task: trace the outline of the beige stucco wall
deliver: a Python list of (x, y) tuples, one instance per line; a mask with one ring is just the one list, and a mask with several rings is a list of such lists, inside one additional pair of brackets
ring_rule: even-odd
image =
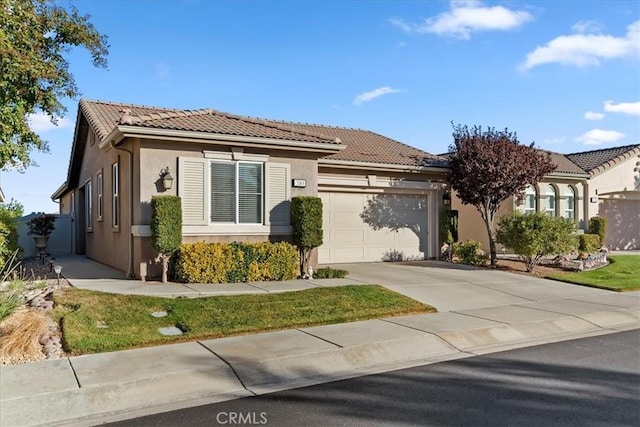
[(614, 197), (619, 198), (637, 198), (640, 191), (640, 168), (635, 164), (640, 161), (640, 157), (631, 157), (615, 165), (592, 177), (587, 181), (589, 188), (589, 193), (588, 198), (595, 200), (588, 205), (587, 219), (599, 214), (600, 204), (595, 201), (597, 199), (606, 199)]
[[(74, 218), (75, 230), (81, 240), (84, 236), (85, 256), (123, 271), (127, 271), (129, 259), (128, 247), (129, 243), (129, 219), (124, 201), (129, 199), (129, 178), (128, 155), (122, 151), (110, 148), (106, 150), (100, 149), (98, 141), (91, 144), (87, 143), (84, 152), (78, 183), (78, 189), (74, 189), (75, 197), (75, 213)], [(120, 224), (118, 228), (112, 227), (112, 165), (115, 161), (119, 163)], [(83, 199), (83, 188), (90, 179), (92, 183), (93, 225), (91, 230), (87, 230), (86, 207), (86, 201), (87, 193)], [(103, 176), (103, 214), (102, 219), (98, 219), (98, 195), (97, 176), (101, 172)], [(63, 199), (65, 205), (64, 210), (70, 209), (70, 196), (68, 192)], [(136, 149), (135, 144), (130, 141), (127, 145), (130, 149)], [(82, 253), (82, 244), (77, 244), (76, 249)]]
[(597, 173), (587, 181), (589, 190), (586, 219), (595, 216), (602, 216), (607, 219), (607, 232), (605, 245), (613, 249), (640, 249), (640, 164), (640, 156), (632, 156)]
[[(165, 141), (140, 140), (139, 162), (135, 161), (134, 183), (135, 181), (134, 200), (140, 200), (139, 204), (135, 203), (134, 214), (134, 225), (145, 226), (150, 225), (151, 215), (150, 201), (152, 197), (158, 195), (178, 195), (178, 182), (179, 178), (178, 157), (205, 158), (204, 151), (231, 153), (231, 145), (218, 144), (214, 145)], [(318, 154), (288, 150), (269, 150), (244, 147), (244, 154), (268, 156), (267, 162), (290, 164), (291, 179), (306, 179), (306, 188), (290, 188), (290, 196), (316, 195), (318, 186), (317, 160)], [(200, 235), (186, 235), (182, 238), (184, 243), (201, 241), (212, 242), (230, 242), (234, 241), (253, 242), (270, 240), (275, 241), (289, 240), (289, 235), (272, 235), (268, 230), (258, 234), (242, 233), (234, 234), (233, 225), (224, 234), (210, 233), (205, 229)], [(149, 277), (157, 277), (161, 271), (156, 258), (156, 254), (151, 247), (151, 239), (147, 236), (136, 236), (134, 240), (134, 270), (137, 277), (140, 273), (140, 263), (146, 263)], [(171, 190), (163, 191), (160, 180), (160, 170), (168, 165), (175, 182)]]

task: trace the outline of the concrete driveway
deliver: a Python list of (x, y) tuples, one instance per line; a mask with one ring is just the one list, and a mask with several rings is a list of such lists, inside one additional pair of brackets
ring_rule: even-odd
[(436, 261), (418, 261), (401, 263), (366, 263), (331, 265), (335, 268), (346, 269), (349, 273), (348, 278), (362, 282), (382, 285), (394, 291), (435, 307), (440, 311), (455, 311), (489, 307), (521, 304), (566, 298), (598, 301), (599, 296), (612, 293), (608, 291), (516, 274)]

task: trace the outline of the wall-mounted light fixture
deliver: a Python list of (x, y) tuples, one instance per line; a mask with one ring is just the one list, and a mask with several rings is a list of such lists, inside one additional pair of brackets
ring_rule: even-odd
[(445, 192), (443, 195), (443, 199), (442, 199), (444, 207), (445, 206), (450, 206), (451, 202), (451, 196), (449, 192)]
[(598, 197), (590, 197), (590, 202), (593, 203), (597, 203), (598, 201)]
[(173, 182), (174, 178), (172, 176), (169, 171), (169, 167), (168, 166), (162, 169), (161, 170), (160, 175), (163, 187), (165, 191), (170, 190), (172, 187)]

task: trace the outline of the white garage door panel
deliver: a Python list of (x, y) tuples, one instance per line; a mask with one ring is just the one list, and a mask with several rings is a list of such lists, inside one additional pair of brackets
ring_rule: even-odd
[[(323, 203), (324, 227), (324, 243), (319, 249), (319, 263), (366, 262), (394, 259), (399, 255), (404, 259), (424, 259), (429, 237), (427, 231), (427, 197), (423, 195), (379, 195), (356, 193), (340, 193), (320, 192)], [(372, 221), (381, 226), (377, 231), (361, 217), (370, 200), (375, 201), (374, 205), (380, 209), (376, 212), (374, 209)], [(395, 232), (388, 227), (397, 222), (403, 226)]]

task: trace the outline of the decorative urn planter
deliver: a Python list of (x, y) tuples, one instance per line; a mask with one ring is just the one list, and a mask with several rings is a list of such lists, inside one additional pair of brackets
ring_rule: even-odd
[(49, 236), (34, 235), (33, 237), (35, 242), (35, 245), (36, 249), (41, 250), (46, 250), (48, 243)]
[(29, 229), (28, 234), (33, 236), (38, 256), (42, 256), (46, 255), (46, 251), (48, 244), (48, 240), (51, 233), (55, 228), (54, 224), (57, 217), (54, 215), (40, 214), (30, 219), (27, 223), (28, 229)]

